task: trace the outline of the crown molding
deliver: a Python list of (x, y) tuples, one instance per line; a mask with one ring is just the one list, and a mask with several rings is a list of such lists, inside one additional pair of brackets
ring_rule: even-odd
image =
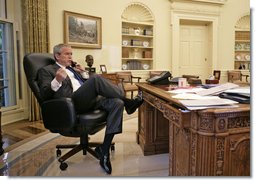
[(223, 5), (228, 1), (226, 0), (170, 0), (168, 1), (175, 2), (181, 2), (186, 1), (192, 3), (193, 2), (204, 3), (209, 4), (207, 3), (214, 4)]

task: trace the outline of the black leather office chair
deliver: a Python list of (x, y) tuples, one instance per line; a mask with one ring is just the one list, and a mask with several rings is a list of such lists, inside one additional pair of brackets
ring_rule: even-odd
[[(90, 112), (82, 114), (77, 114), (71, 98), (65, 98), (55, 99), (44, 101), (42, 98), (37, 82), (37, 73), (40, 68), (55, 63), (55, 61), (52, 54), (35, 53), (31, 53), (24, 56), (23, 64), (25, 72), (26, 77), (29, 85), (31, 89), (38, 101), (40, 105), (43, 119), (44, 126), (52, 132), (54, 133), (58, 133), (64, 136), (71, 137), (80, 137), (80, 143), (76, 145), (56, 145), (56, 153), (59, 158), (58, 160), (60, 163), (60, 169), (65, 170), (68, 166), (65, 160), (82, 150), (85, 156), (87, 151), (97, 158), (96, 152), (92, 149), (101, 143), (90, 143), (88, 135), (92, 135), (96, 133), (105, 127), (107, 114), (106, 111), (100, 110), (94, 110)], [(69, 152), (62, 156), (61, 155), (61, 148), (72, 148)], [(111, 146), (111, 150), (114, 151), (114, 142)]]

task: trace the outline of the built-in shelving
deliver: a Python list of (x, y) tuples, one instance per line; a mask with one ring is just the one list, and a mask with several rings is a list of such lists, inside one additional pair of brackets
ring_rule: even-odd
[(122, 69), (125, 70), (143, 70), (152, 69), (153, 63), (153, 24), (151, 24), (132, 22), (123, 21), (122, 24)]
[(235, 56), (234, 60), (235, 62), (235, 66), (234, 68), (238, 70), (245, 70), (249, 71), (250, 69), (250, 31), (236, 31), (235, 34)]

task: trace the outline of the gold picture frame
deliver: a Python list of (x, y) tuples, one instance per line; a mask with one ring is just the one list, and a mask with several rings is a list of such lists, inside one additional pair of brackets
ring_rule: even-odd
[(102, 18), (93, 16), (76, 13), (68, 11), (64, 11), (64, 42), (67, 44), (71, 45), (72, 47), (83, 48), (90, 48), (101, 49), (102, 47), (102, 24), (101, 19)]

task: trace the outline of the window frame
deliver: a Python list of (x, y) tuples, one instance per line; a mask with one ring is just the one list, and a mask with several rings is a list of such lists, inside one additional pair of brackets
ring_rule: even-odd
[(16, 104), (11, 106), (4, 107), (0, 107), (0, 111), (2, 112), (6, 112), (12, 110), (14, 110), (20, 108), (19, 94), (19, 90), (18, 77), (18, 72), (21, 70), (18, 70), (18, 66), (17, 53), (17, 45), (16, 28), (16, 24), (15, 22), (10, 20), (4, 19), (0, 17), (0, 22), (3, 23), (11, 23), (13, 26), (12, 32), (13, 36), (13, 53), (14, 63), (15, 75), (15, 88), (16, 100)]

